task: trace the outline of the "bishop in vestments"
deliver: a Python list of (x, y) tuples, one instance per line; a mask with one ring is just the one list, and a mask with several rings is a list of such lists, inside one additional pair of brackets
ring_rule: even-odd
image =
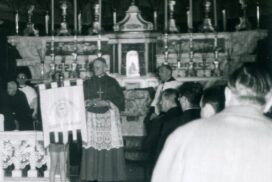
[(126, 177), (125, 168), (125, 163), (123, 147), (123, 141), (121, 132), (120, 115), (120, 111), (124, 109), (124, 96), (121, 88), (116, 80), (105, 73), (106, 67), (106, 61), (102, 58), (97, 58), (94, 62), (94, 75), (91, 79), (84, 81), (84, 90), (85, 104), (87, 112), (87, 124), (88, 140), (84, 147), (82, 155), (81, 172), (81, 180), (114, 181), (124, 181)]

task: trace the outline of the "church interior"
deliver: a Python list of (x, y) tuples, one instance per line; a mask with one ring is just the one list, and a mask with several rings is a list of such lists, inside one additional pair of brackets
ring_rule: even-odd
[[(171, 69), (172, 76), (177, 81), (175, 87), (187, 82), (197, 82), (204, 86), (216, 82), (224, 83), (230, 74), (244, 63), (255, 62), (267, 68), (272, 74), (272, 0), (117, 0), (0, 0), (0, 89), (6, 92), (8, 82), (16, 79), (19, 73), (24, 73), (27, 79), (28, 84), (35, 89), (38, 94), (38, 113), (36, 118), (38, 126), (31, 131), (5, 131), (4, 118), (0, 117), (0, 156), (1, 163), (0, 181), (48, 181), (50, 155), (44, 145), (45, 141), (43, 127), (44, 118), (40, 104), (43, 90), (56, 88), (55, 82), (71, 85), (80, 85), (93, 76), (93, 61), (98, 57), (105, 60), (107, 74), (114, 78), (120, 86), (124, 95), (124, 110), (120, 112), (122, 135), (124, 142), (124, 157), (127, 165), (126, 172), (128, 182), (149, 182), (149, 172), (147, 161), (147, 156), (144, 145), (144, 139), (147, 134), (144, 121), (148, 112), (160, 81), (157, 68), (162, 65), (168, 65)], [(80, 181), (81, 142), (72, 141), (70, 145), (69, 168), (69, 181)], [(75, 140), (80, 138), (76, 130), (69, 134)], [(57, 80), (52, 79), (59, 73)], [(75, 99), (82, 96), (74, 95)]]

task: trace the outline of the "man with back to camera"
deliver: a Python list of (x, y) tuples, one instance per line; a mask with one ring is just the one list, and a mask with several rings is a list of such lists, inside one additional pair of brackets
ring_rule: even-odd
[(200, 109), (199, 104), (202, 93), (202, 85), (198, 83), (190, 82), (186, 82), (179, 87), (178, 92), (178, 100), (180, 107), (181, 105), (182, 112), (179, 116), (174, 118), (170, 120), (164, 121), (161, 127), (160, 136), (158, 143), (157, 151), (157, 155), (159, 155), (164, 145), (166, 140), (171, 133), (177, 128), (193, 120), (200, 118)]
[(162, 92), (162, 94), (160, 102), (160, 108), (161, 112), (159, 116), (156, 117), (150, 121), (150, 128), (148, 128), (148, 134), (145, 139), (144, 142), (145, 148), (147, 152), (148, 156), (149, 171), (152, 172), (158, 156), (157, 150), (162, 130), (163, 123), (167, 123), (174, 119), (179, 117), (182, 113), (182, 112), (177, 101), (177, 97), (178, 93), (176, 89), (167, 89)]
[(200, 104), (201, 108), (201, 118), (207, 118), (212, 116), (220, 112), (224, 109), (225, 105), (225, 97), (224, 93), (225, 87), (224, 85), (214, 85), (205, 89), (203, 92)]
[(228, 85), (225, 89), (225, 109), (220, 113), (205, 119), (197, 120), (177, 129), (168, 139), (156, 166), (152, 178), (152, 182), (197, 182), (195, 181), (208, 182), (268, 182), (272, 181), (272, 175), (271, 171), (272, 167), (272, 134), (271, 130), (272, 126), (271, 120), (263, 115), (263, 108), (266, 94), (270, 91), (272, 84), (269, 74), (257, 66), (253, 63), (247, 63), (232, 73), (228, 81)]

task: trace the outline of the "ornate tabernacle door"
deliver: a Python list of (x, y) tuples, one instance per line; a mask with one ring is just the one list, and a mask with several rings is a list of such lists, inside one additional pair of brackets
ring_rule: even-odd
[(64, 86), (59, 88), (56, 82), (51, 83), (51, 88), (47, 89), (45, 84), (39, 84), (41, 114), (42, 118), (44, 139), (44, 146), (47, 147), (51, 143), (61, 143), (66, 144), (68, 141), (69, 133), (72, 133), (73, 140), (77, 139), (79, 132), (81, 133), (82, 142), (85, 142), (87, 137), (86, 126), (85, 110), (83, 88), (83, 80), (77, 80), (76, 85), (71, 85), (69, 80), (64, 81)]

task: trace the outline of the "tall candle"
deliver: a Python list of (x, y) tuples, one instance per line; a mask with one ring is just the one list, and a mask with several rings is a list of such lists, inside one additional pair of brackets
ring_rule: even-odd
[(157, 30), (157, 11), (155, 10), (153, 14), (154, 18), (154, 29)]
[(81, 34), (82, 30), (82, 24), (81, 17), (81, 13), (79, 13), (78, 16), (78, 33)]
[(48, 28), (49, 24), (49, 18), (48, 11), (45, 16), (45, 32), (47, 36), (49, 32), (49, 26)]
[(116, 10), (114, 10), (113, 13), (113, 24), (115, 25), (117, 22), (117, 17)]
[(19, 14), (17, 9), (15, 16), (15, 23), (16, 33), (18, 36), (19, 32)]
[(164, 7), (164, 30), (166, 34), (168, 31), (168, 0), (165, 0)]
[(217, 30), (218, 26), (217, 13), (217, 0), (213, 0), (214, 9), (213, 7), (214, 11), (214, 22), (215, 30)]
[(51, 0), (51, 34), (54, 35), (54, 0)]
[(99, 30), (101, 33), (102, 27), (102, 0), (99, 0)]
[(256, 12), (257, 22), (257, 27), (259, 30), (260, 26), (260, 14), (259, 3), (257, 2)]
[(188, 10), (186, 11), (187, 19), (187, 25), (189, 32), (191, 28), (190, 27), (191, 23), (190, 22), (190, 11)]
[(74, 0), (74, 33), (76, 36), (77, 32), (77, 0)]
[(223, 27), (223, 31), (225, 32), (227, 28), (227, 24), (226, 15), (226, 11), (224, 8), (222, 11)]
[(189, 5), (189, 27), (190, 31), (193, 31), (193, 2), (194, 1), (190, 0)]

